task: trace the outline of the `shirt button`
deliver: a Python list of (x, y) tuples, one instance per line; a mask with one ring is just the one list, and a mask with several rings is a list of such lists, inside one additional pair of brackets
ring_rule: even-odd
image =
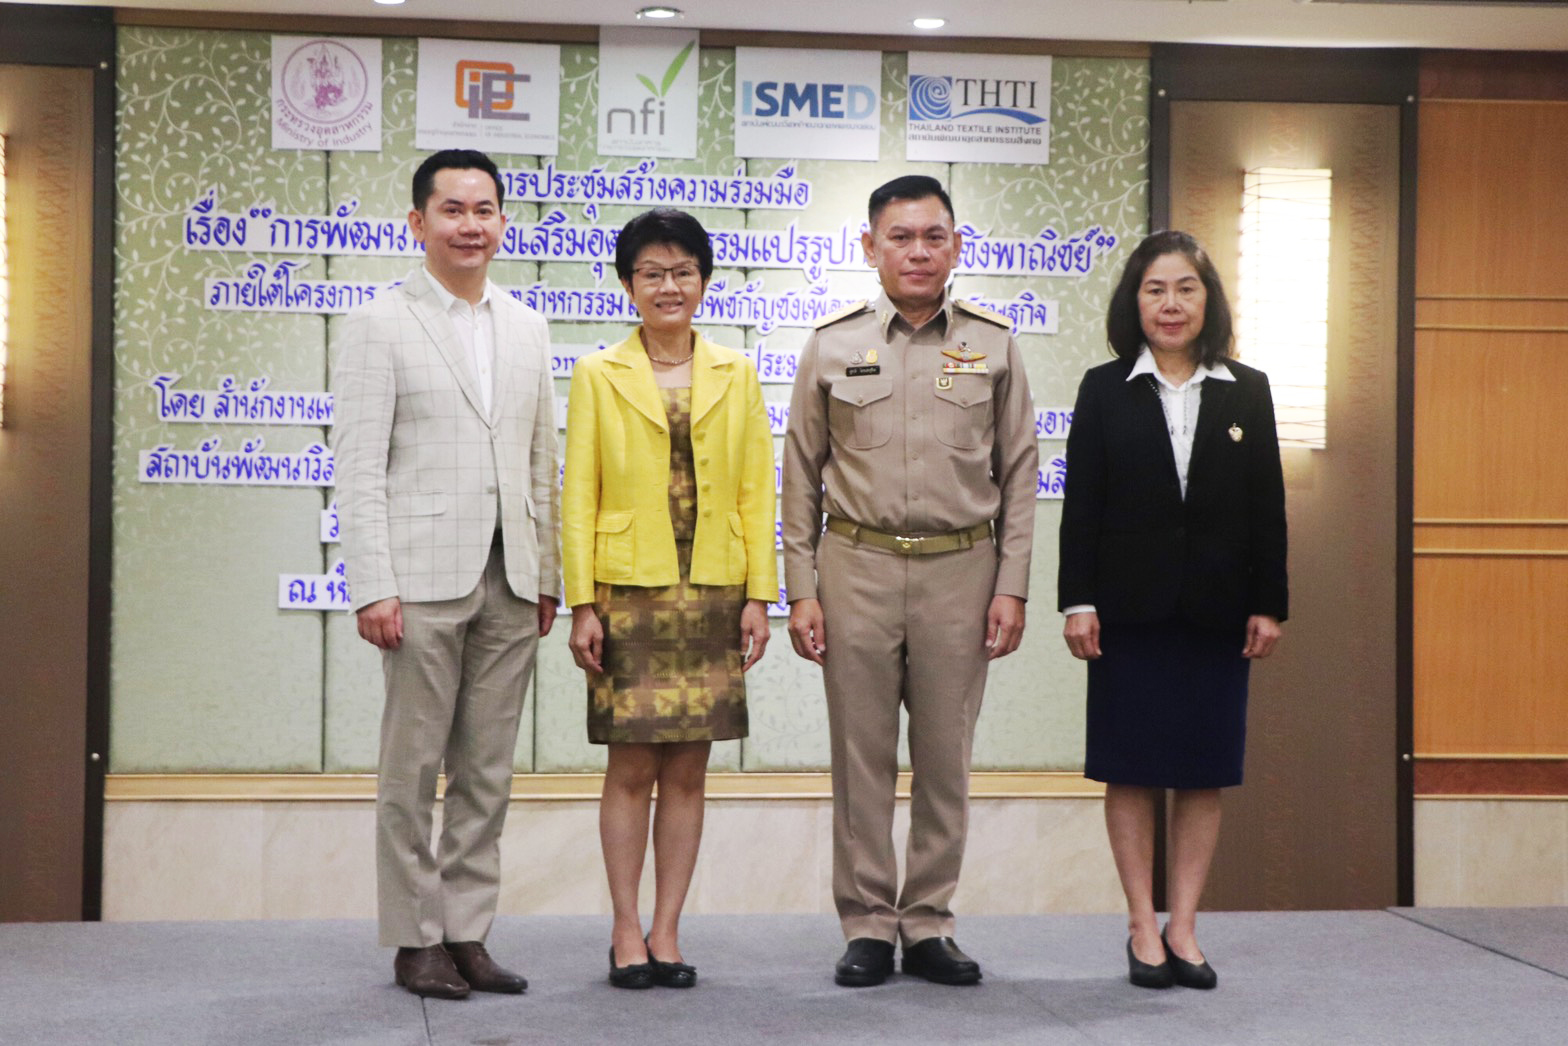
[(709, 458), (705, 456), (699, 459), (699, 464), (705, 466), (709, 464)]

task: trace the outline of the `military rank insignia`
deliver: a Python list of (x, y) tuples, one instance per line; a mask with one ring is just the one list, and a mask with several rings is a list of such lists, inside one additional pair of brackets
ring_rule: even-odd
[(962, 374), (988, 374), (988, 367), (985, 362), (986, 354), (971, 350), (962, 342), (958, 347), (942, 350), (942, 354), (949, 359), (943, 362), (942, 371), (943, 375)]

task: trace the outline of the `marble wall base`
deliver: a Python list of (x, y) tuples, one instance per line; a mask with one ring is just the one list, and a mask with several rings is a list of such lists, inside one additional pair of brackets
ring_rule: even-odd
[(1414, 823), (1416, 904), (1425, 907), (1484, 906), (1568, 906), (1568, 797), (1533, 799), (1435, 798), (1416, 801)]
[[(374, 809), (369, 801), (116, 801), (106, 807), (103, 910), (105, 920), (177, 920), (371, 918), (375, 916)], [(964, 875), (953, 904), (956, 912), (975, 914), (1119, 912), (1123, 904), (1105, 836), (1100, 799), (1054, 798), (974, 799)], [(702, 851), (685, 911), (696, 913), (831, 913), (831, 806), (825, 799), (722, 799), (708, 803)], [(596, 800), (513, 801), (502, 840), (501, 914), (608, 914), (610, 906), (599, 850)], [(645, 909), (652, 910), (652, 860), (646, 866), (642, 894)], [(908, 802), (900, 801), (894, 828), (900, 838), (907, 832)]]

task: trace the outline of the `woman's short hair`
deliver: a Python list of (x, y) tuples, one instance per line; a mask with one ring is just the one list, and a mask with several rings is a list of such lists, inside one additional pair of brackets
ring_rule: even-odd
[(1137, 356), (1146, 340), (1141, 323), (1139, 307), (1139, 291), (1147, 270), (1158, 257), (1178, 253), (1194, 266), (1206, 291), (1206, 305), (1202, 330), (1196, 339), (1200, 365), (1208, 366), (1231, 356), (1234, 338), (1232, 317), (1221, 279), (1209, 256), (1191, 235), (1181, 231), (1170, 230), (1151, 233), (1135, 249), (1127, 260), (1119, 282), (1111, 298), (1107, 314), (1106, 331), (1111, 352), (1118, 357)]
[(701, 223), (688, 213), (674, 208), (661, 207), (649, 210), (632, 218), (622, 229), (616, 243), (615, 266), (619, 278), (624, 281), (631, 281), (636, 260), (642, 249), (652, 245), (668, 245), (682, 249), (697, 261), (704, 283), (710, 279), (713, 271), (713, 253), (710, 238)]

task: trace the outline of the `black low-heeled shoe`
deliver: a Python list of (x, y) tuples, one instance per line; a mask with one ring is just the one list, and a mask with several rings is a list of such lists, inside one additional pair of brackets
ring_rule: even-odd
[(696, 968), (683, 962), (665, 962), (655, 957), (646, 937), (644, 945), (647, 949), (654, 983), (660, 986), (675, 988), (690, 988), (695, 985), (697, 977)]
[(646, 989), (654, 986), (654, 964), (650, 961), (622, 966), (616, 966), (613, 944), (609, 951), (609, 983), (615, 987), (629, 989)]
[(1128, 980), (1135, 986), (1154, 989), (1166, 989), (1176, 983), (1169, 952), (1165, 961), (1158, 964), (1147, 964), (1138, 959), (1133, 950), (1132, 939), (1129, 935), (1126, 949), (1129, 968)]
[(1217, 973), (1207, 961), (1196, 963), (1183, 959), (1170, 948), (1163, 930), (1161, 938), (1168, 957), (1167, 961), (1176, 984), (1185, 987), (1206, 990), (1214, 989), (1217, 985)]

